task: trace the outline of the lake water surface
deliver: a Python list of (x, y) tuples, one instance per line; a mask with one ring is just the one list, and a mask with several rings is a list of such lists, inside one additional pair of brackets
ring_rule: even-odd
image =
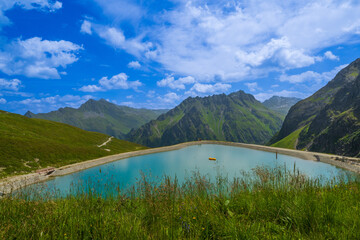
[[(258, 166), (272, 167), (285, 166), (289, 169), (293, 169), (295, 164), (296, 168), (310, 177), (317, 177), (321, 176), (325, 179), (329, 179), (333, 177), (346, 172), (346, 171), (331, 165), (320, 162), (310, 161), (297, 158), (286, 155), (278, 154), (278, 160), (275, 153), (255, 150), (239, 147), (228, 146), (212, 144), (199, 144), (172, 151), (151, 154), (124, 159), (95, 167), (71, 174), (55, 178), (45, 182), (32, 185), (26, 188), (40, 188), (44, 191), (56, 190), (62, 196), (68, 195), (76, 188), (90, 184), (94, 191), (101, 193), (108, 186), (117, 186), (124, 189), (131, 185), (135, 184), (141, 177), (141, 172), (148, 176), (151, 175), (152, 179), (162, 178), (165, 175), (172, 177), (176, 176), (180, 183), (187, 177), (191, 177), (194, 171), (213, 179), (219, 174), (226, 175), (231, 179), (234, 177), (239, 176), (241, 171), (249, 171)], [(210, 161), (208, 157), (213, 157), (217, 159), (216, 161)]]

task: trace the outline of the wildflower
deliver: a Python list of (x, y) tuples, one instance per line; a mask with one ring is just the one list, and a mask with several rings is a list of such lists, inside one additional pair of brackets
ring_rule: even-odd
[(197, 219), (195, 218), (197, 217), (193, 217), (193, 220)]
[(204, 231), (205, 229), (203, 226), (202, 230)]

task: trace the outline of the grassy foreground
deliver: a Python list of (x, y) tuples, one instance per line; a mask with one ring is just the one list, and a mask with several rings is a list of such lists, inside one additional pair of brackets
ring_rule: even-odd
[(145, 177), (125, 193), (118, 192), (116, 196), (104, 199), (90, 192), (78, 196), (52, 200), (44, 198), (36, 201), (7, 197), (0, 200), (0, 239), (182, 239), (186, 238), (193, 239), (360, 239), (360, 182), (356, 180), (331, 182), (324, 185), (319, 184), (319, 180), (309, 180), (297, 172), (286, 172), (282, 169), (267, 169), (259, 168), (250, 173), (245, 173), (239, 178), (229, 181), (225, 178), (218, 177), (216, 183), (211, 183), (204, 177), (195, 174), (183, 184), (165, 177), (161, 184), (154, 184)]

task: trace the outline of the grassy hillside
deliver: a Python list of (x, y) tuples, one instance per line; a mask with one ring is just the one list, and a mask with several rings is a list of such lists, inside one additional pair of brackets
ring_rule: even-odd
[(276, 147), (292, 149), (296, 149), (296, 147), (298, 139), (300, 133), (303, 129), (305, 127), (301, 128), (288, 135), (288, 136), (275, 143), (270, 146), (275, 147)]
[(68, 107), (47, 113), (43, 113), (35, 114), (28, 111), (25, 116), (32, 118), (44, 119), (68, 124), (89, 131), (93, 131), (102, 133), (113, 136), (119, 139), (123, 139), (125, 134), (126, 134), (133, 128), (137, 128), (151, 120), (156, 119), (161, 114), (166, 112), (167, 110), (138, 109), (125, 106), (120, 106), (109, 102), (103, 99), (97, 100), (90, 99), (85, 103), (81, 105), (78, 109)]
[(12, 174), (19, 174), (32, 172), (32, 171), (49, 166), (57, 167), (77, 162), (96, 158), (108, 155), (124, 152), (138, 150), (146, 148), (140, 145), (117, 139), (112, 139), (108, 145), (101, 147), (97, 147), (107, 140), (109, 136), (99, 133), (85, 131), (69, 125), (40, 119), (32, 119), (16, 114), (0, 111), (0, 178)]
[(290, 139), (295, 140), (295, 149), (305, 149), (311, 151), (322, 152), (349, 156), (360, 157), (360, 77), (358, 73), (360, 72), (360, 59), (359, 58), (343, 69), (324, 87), (311, 96), (299, 102), (292, 107), (287, 115), (280, 131), (270, 142), (274, 146), (282, 146), (289, 147), (288, 142)]
[(189, 98), (185, 100), (179, 105), (165, 114), (135, 130), (131, 131), (128, 135), (129, 140), (135, 142), (151, 147), (170, 145), (182, 142), (198, 140), (198, 139), (215, 140), (263, 144), (268, 141), (280, 128), (282, 123), (282, 119), (279, 114), (267, 108), (255, 99), (252, 95), (244, 93), (242, 90), (228, 95), (223, 94), (206, 97)]

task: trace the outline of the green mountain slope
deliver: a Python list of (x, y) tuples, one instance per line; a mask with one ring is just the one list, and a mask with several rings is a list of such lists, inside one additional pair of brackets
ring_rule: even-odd
[(263, 102), (263, 105), (270, 109), (275, 111), (281, 114), (285, 117), (291, 107), (302, 99), (298, 98), (292, 97), (286, 97), (274, 96), (269, 99), (268, 99)]
[(278, 135), (271, 140), (272, 143), (276, 143), (299, 129), (304, 128), (299, 133), (297, 141), (296, 148), (342, 155), (355, 156), (360, 156), (360, 79), (359, 75), (360, 69), (360, 58), (352, 63), (337, 74), (335, 78), (324, 87), (308, 98), (301, 101), (294, 105), (290, 110)]
[(34, 114), (30, 112), (26, 112), (25, 116), (32, 118), (46, 119), (49, 120), (68, 124), (85, 130), (98, 132), (110, 135), (123, 140), (125, 134), (126, 134), (133, 128), (137, 128), (151, 120), (156, 119), (161, 114), (168, 110), (160, 110), (138, 109), (123, 106), (119, 106), (102, 99), (98, 101), (92, 99), (81, 105), (78, 109), (70, 108), (60, 108), (59, 110), (47, 113)]
[(176, 144), (177, 143), (201, 139), (214, 140), (219, 140), (252, 143), (264, 143), (270, 139), (281, 127), (282, 121), (278, 114), (266, 108), (251, 95), (240, 91), (227, 95), (224, 94), (201, 98), (199, 97), (186, 99), (179, 105), (165, 114), (135, 130), (132, 130), (127, 136), (129, 140), (135, 142), (148, 146), (153, 147)]
[(26, 173), (49, 166), (57, 167), (85, 160), (93, 159), (112, 154), (143, 149), (147, 147), (125, 141), (113, 138), (109, 143), (101, 147), (97, 147), (109, 139), (109, 136), (99, 133), (85, 131), (69, 125), (40, 119), (32, 119), (16, 114), (0, 111), (0, 178), (10, 174), (15, 174)]

